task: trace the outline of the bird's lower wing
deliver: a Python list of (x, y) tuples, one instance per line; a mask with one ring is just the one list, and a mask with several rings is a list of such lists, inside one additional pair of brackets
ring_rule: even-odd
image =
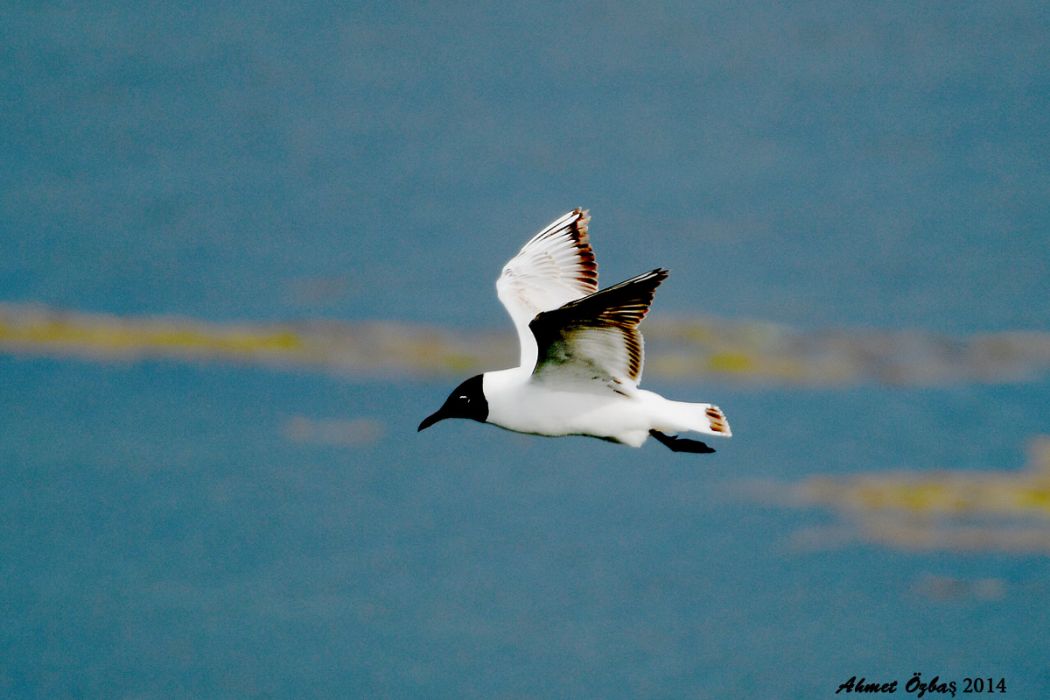
[(538, 357), (534, 373), (537, 380), (557, 379), (562, 382), (570, 380), (599, 383), (610, 386), (615, 390), (630, 390), (637, 386), (644, 364), (644, 342), (638, 326), (647, 313), (656, 289), (669, 273), (663, 269), (656, 269), (616, 285), (565, 304), (559, 308), (538, 314), (529, 325), (538, 347)]

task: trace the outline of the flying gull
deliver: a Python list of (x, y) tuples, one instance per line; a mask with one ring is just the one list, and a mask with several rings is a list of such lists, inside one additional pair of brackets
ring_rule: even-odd
[(598, 291), (595, 256), (588, 240), (588, 213), (578, 208), (558, 219), (534, 236), (504, 267), (496, 285), (498, 296), (515, 324), (520, 342), (520, 366), (476, 375), (461, 383), (437, 411), (420, 422), (419, 432), (446, 418), (467, 418), (522, 433), (549, 436), (582, 435), (640, 448), (650, 435), (675, 452), (710, 453), (715, 450), (702, 441), (678, 437), (678, 433), (693, 432), (720, 437), (731, 437), (729, 424), (721, 410), (712, 404), (674, 401), (638, 387), (643, 367), (643, 338), (637, 327), (649, 310), (656, 288), (669, 276), (661, 267)]

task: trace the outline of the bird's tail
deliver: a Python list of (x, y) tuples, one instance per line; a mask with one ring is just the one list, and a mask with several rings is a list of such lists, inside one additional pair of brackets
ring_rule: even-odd
[(731, 437), (732, 433), (729, 423), (721, 409), (712, 404), (702, 403), (692, 403), (673, 401), (666, 401), (666, 411), (661, 425), (652, 426), (665, 432), (672, 432), (691, 431), (721, 437)]
[(707, 429), (713, 434), (728, 437), (732, 437), (732, 431), (725, 415), (719, 407), (711, 404), (698, 404), (704, 407), (704, 415), (707, 420)]

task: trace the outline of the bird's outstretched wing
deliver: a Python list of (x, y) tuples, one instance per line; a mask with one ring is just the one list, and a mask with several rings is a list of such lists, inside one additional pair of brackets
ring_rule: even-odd
[(589, 243), (587, 225), (589, 218), (586, 211), (578, 208), (556, 220), (533, 237), (504, 267), (496, 285), (498, 296), (510, 315), (518, 332), (521, 349), (521, 367), (533, 367), (537, 357), (536, 343), (528, 324), (540, 313), (556, 309), (571, 301), (597, 291), (597, 264)]
[(666, 269), (656, 269), (569, 303), (556, 309), (538, 314), (529, 326), (536, 339), (539, 355), (533, 375), (540, 381), (555, 379), (559, 382), (578, 381), (601, 384), (622, 392), (635, 388), (641, 377), (644, 359), (644, 342), (638, 326), (647, 313), (657, 287), (669, 275)]

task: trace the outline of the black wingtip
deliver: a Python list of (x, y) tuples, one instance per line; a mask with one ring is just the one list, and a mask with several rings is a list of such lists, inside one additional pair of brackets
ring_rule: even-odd
[(629, 285), (656, 279), (658, 285), (668, 278), (670, 272), (668, 268), (658, 267), (629, 279), (615, 286), (616, 287)]

